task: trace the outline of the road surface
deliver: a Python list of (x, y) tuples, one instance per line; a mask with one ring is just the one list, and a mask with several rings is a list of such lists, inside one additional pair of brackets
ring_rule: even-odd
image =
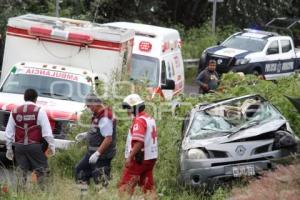
[(184, 93), (189, 95), (198, 94), (199, 86), (198, 86), (195, 84), (185, 84)]

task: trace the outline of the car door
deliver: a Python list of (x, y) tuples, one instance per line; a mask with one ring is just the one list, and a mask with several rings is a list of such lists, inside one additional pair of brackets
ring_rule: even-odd
[(275, 40), (270, 41), (269, 45), (267, 46), (265, 54), (266, 54), (266, 60), (264, 64), (264, 72), (263, 74), (265, 75), (266, 79), (275, 79), (281, 72), (281, 62), (280, 57), (281, 57), (280, 53), (279, 42), (277, 39)]
[(281, 59), (281, 71), (282, 75), (289, 75), (294, 71), (295, 61), (295, 56), (296, 58), (295, 52), (293, 47), (292, 42), (289, 38), (283, 38), (285, 39), (280, 39)]

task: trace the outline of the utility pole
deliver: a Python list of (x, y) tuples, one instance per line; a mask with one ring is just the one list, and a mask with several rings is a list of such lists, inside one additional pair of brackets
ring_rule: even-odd
[(63, 2), (63, 0), (56, 0), (56, 5), (55, 9), (56, 17), (59, 17), (59, 12), (60, 8), (59, 4)]
[(212, 22), (212, 34), (215, 35), (215, 25), (216, 17), (217, 3), (221, 3), (225, 0), (208, 0), (208, 2), (213, 3), (213, 7)]

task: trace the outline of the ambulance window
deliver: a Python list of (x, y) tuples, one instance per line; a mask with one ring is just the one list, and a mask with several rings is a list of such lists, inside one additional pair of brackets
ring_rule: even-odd
[(133, 81), (141, 81), (147, 83), (148, 86), (155, 87), (158, 85), (159, 79), (159, 61), (157, 58), (146, 56), (141, 55), (133, 54), (132, 58), (132, 62), (130, 75), (130, 79)]
[(165, 61), (162, 61), (161, 77), (161, 84), (166, 84), (166, 66)]
[(172, 61), (172, 77), (176, 76), (175, 75), (175, 71), (174, 68), (175, 70), (174, 64)]
[(172, 78), (172, 67), (170, 63), (168, 61), (168, 72), (167, 70), (168, 74), (167, 78), (170, 79)]

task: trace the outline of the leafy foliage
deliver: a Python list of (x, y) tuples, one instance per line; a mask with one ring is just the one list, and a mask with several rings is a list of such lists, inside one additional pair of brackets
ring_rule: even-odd
[(229, 25), (220, 27), (217, 28), (217, 34), (215, 35), (210, 34), (211, 32), (211, 28), (209, 24), (205, 23), (199, 28), (194, 27), (189, 29), (184, 29), (184, 27), (179, 25), (174, 27), (178, 30), (179, 30), (180, 34), (183, 39), (183, 45), (182, 50), (184, 59), (185, 58), (200, 58), (201, 54), (203, 50), (210, 46), (218, 44), (217, 43), (217, 41), (222, 41), (228, 37), (228, 36), (237, 31), (237, 28), (233, 26)]
[[(150, 1), (144, 0), (125, 0), (121, 1), (117, 0), (63, 0), (60, 4), (60, 16), (77, 19), (84, 19), (100, 23), (114, 21), (133, 21), (159, 25), (163, 25), (168, 26), (176, 24), (182, 24), (185, 28), (198, 27), (211, 20), (212, 8), (212, 4), (207, 1), (191, 0), (154, 0)], [(227, 0), (222, 3), (218, 3), (217, 16), (217, 26), (222, 26), (230, 24), (234, 24), (239, 27), (243, 28), (247, 26), (264, 24), (273, 17), (286, 16), (299, 16), (299, 2), (294, 0), (281, 1), (275, 0), (266, 0), (244, 1)], [(4, 28), (9, 17), (21, 14), (28, 13), (55, 15), (55, 4), (56, 0), (2, 0), (0, 7), (1, 18), (0, 27), (2, 33), (4, 33)]]

